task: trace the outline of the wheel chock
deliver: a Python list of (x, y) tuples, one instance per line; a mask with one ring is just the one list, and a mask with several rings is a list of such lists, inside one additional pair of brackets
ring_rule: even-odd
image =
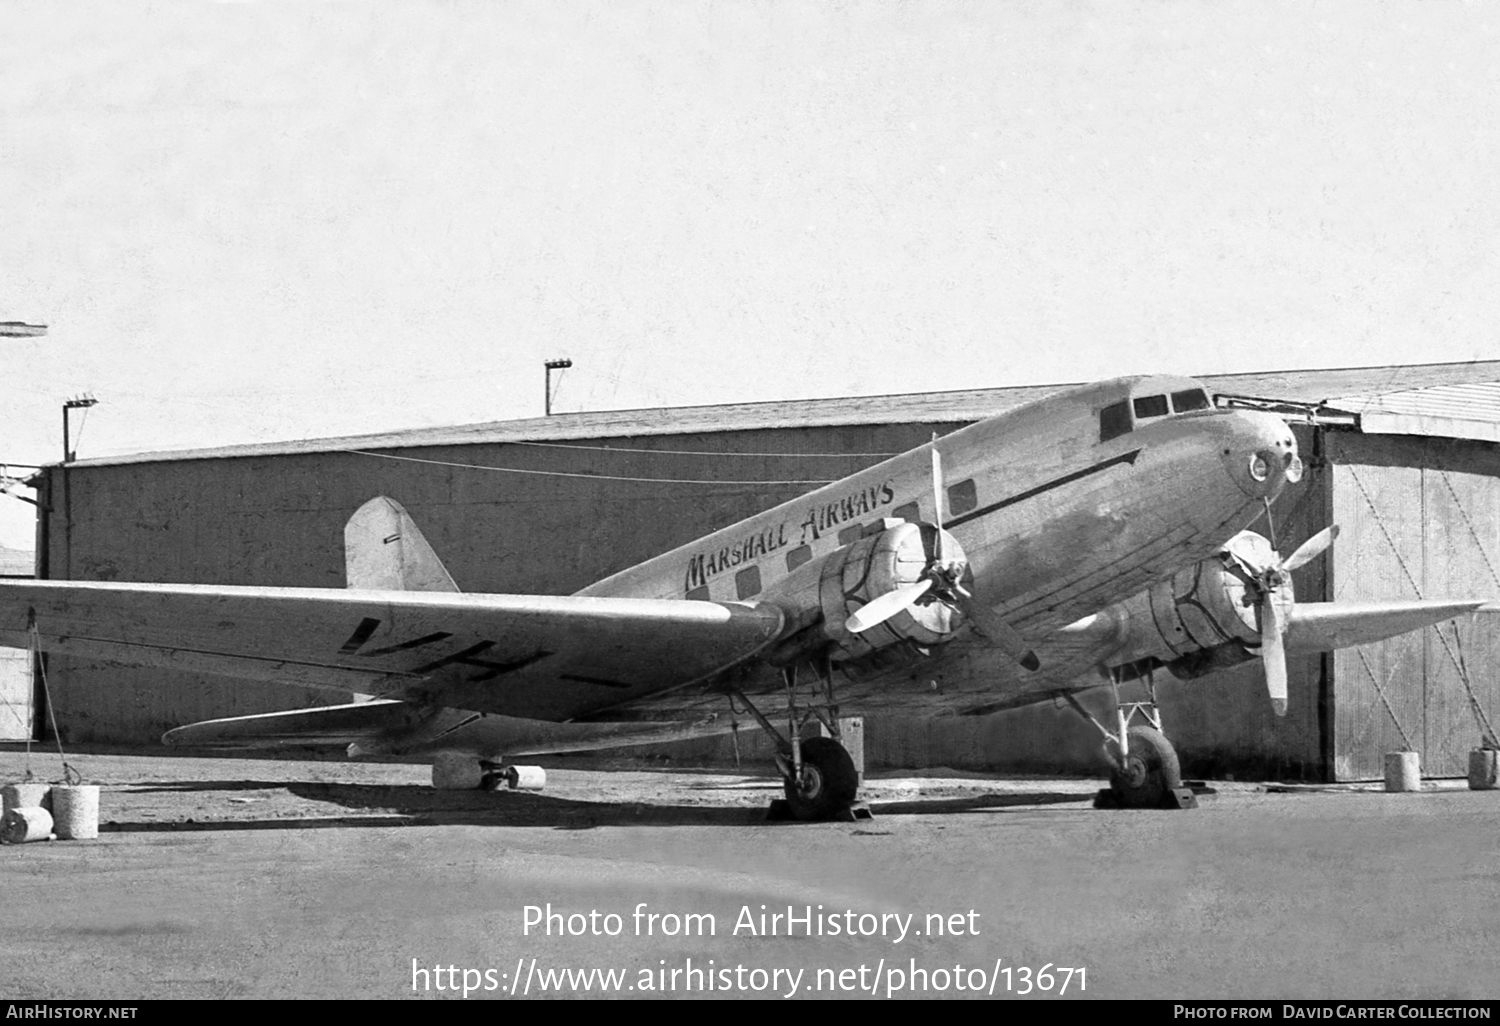
[[(1169, 790), (1159, 808), (1168, 809), (1193, 809), (1199, 807), (1194, 788), (1184, 786)], [(1094, 809), (1120, 809), (1126, 807), (1114, 790), (1107, 788), (1098, 791), (1093, 803)], [(1215, 793), (1210, 789), (1206, 789), (1204, 793)]]
[(1165, 809), (1193, 809), (1198, 807), (1197, 798), (1193, 788), (1188, 787), (1177, 787), (1168, 791), (1164, 804)]
[[(861, 800), (852, 803), (833, 817), (837, 821), (856, 822), (873, 820), (874, 816), (867, 802)], [(765, 822), (790, 822), (796, 819), (787, 800), (782, 797), (769, 801), (765, 816)]]
[(787, 822), (795, 819), (791, 811), (789, 802), (783, 798), (775, 798), (770, 801), (766, 811), (765, 818), (766, 822)]
[(855, 822), (873, 820), (873, 813), (866, 801), (856, 801), (843, 809), (837, 818), (842, 821), (849, 822)]

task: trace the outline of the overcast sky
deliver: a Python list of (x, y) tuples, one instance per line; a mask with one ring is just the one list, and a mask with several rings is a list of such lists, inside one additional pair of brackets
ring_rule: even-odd
[[(60, 400), (87, 391), (101, 400), (84, 425), (80, 456), (539, 416), (544, 358), (572, 357), (556, 401), (561, 411), (918, 391), (1092, 379), (1157, 369), (1200, 373), (1494, 358), (1500, 215), (1500, 6), (1451, 3), (641, 3), (4, 4), (0, 13), (0, 317), (49, 323), (48, 338), (0, 341), (0, 460), (40, 463), (60, 456)], [(0, 543), (30, 545), (32, 507), (0, 497)]]

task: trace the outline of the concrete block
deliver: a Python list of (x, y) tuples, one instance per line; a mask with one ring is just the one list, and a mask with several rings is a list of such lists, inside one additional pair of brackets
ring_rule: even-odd
[(5, 785), (0, 791), (0, 816), (14, 808), (27, 807), (39, 807), (51, 812), (52, 808), (51, 797), (51, 784), (26, 782)]
[(1421, 790), (1420, 757), (1417, 752), (1401, 751), (1385, 754), (1385, 791), (1390, 792), (1412, 792)]
[(1500, 753), (1492, 749), (1474, 749), (1469, 753), (1468, 776), (1468, 787), (1474, 790), (1491, 790), (1500, 788)]
[(99, 828), (100, 789), (98, 785), (57, 785), (52, 788), (54, 831), (59, 839), (92, 839), (98, 837)]

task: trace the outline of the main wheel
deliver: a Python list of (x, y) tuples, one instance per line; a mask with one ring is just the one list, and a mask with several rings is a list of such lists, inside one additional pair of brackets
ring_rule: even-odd
[(807, 821), (831, 818), (854, 801), (858, 788), (858, 775), (852, 759), (842, 745), (831, 738), (817, 737), (801, 741), (802, 770), (799, 779), (786, 781), (784, 787), (789, 808), (796, 819)]
[(1162, 733), (1152, 728), (1136, 726), (1128, 730), (1129, 754), (1123, 765), (1113, 768), (1111, 774), (1112, 788), (1122, 806), (1136, 808), (1160, 808), (1165, 806), (1168, 793), (1181, 785), (1179, 762), (1174, 748)]

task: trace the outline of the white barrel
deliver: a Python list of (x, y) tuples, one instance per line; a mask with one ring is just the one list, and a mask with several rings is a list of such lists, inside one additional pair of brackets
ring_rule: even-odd
[(98, 837), (99, 805), (100, 789), (98, 785), (54, 785), (52, 789), (52, 811), (55, 833), (59, 839), (92, 839)]
[(49, 839), (52, 833), (53, 821), (51, 814), (45, 809), (38, 807), (17, 807), (6, 811), (0, 823), (0, 839), (7, 843), (22, 843)]
[(1490, 790), (1500, 788), (1500, 753), (1492, 749), (1476, 749), (1471, 751), (1469, 756), (1468, 787), (1474, 790)]
[(26, 782), (6, 785), (0, 789), (0, 818), (12, 808), (27, 807), (38, 807), (51, 810), (50, 784)]
[(1412, 792), (1421, 790), (1420, 759), (1418, 752), (1402, 751), (1387, 753), (1385, 757), (1385, 791), (1390, 792)]
[(505, 767), (505, 775), (510, 788), (521, 790), (541, 790), (545, 788), (546, 780), (545, 768), (538, 766), (523, 766), (514, 765)]

